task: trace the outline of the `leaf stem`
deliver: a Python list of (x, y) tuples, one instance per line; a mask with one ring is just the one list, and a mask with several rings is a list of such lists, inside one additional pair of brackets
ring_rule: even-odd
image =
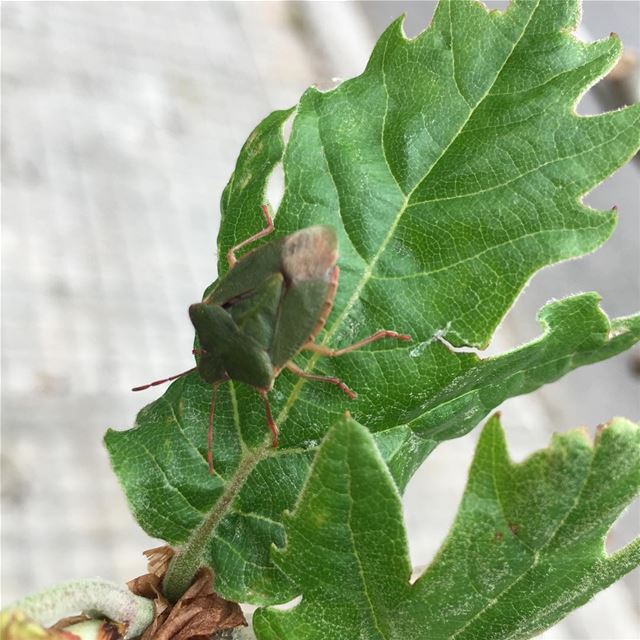
[(17, 609), (43, 626), (49, 625), (71, 613), (81, 611), (92, 617), (104, 617), (126, 626), (126, 639), (140, 635), (152, 621), (154, 616), (154, 605), (152, 601), (134, 594), (125, 588), (100, 578), (64, 582), (26, 597), (12, 605), (9, 609)]
[(170, 563), (163, 582), (163, 593), (170, 602), (175, 603), (189, 587), (202, 564), (204, 549), (212, 533), (243, 486), (248, 477), (255, 467), (261, 460), (269, 455), (270, 448), (263, 447), (247, 458), (240, 464), (235, 474), (229, 481), (224, 492), (211, 511), (193, 533), (185, 545), (175, 554)]

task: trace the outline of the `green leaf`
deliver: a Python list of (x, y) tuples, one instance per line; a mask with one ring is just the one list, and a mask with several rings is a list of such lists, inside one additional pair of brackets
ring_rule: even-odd
[(395, 611), (409, 595), (409, 578), (411, 574), (399, 494), (368, 430), (350, 418), (342, 417), (330, 430), (320, 448), (294, 513), (286, 516), (287, 544), (285, 549), (272, 554), (277, 565), (293, 580), (303, 597), (302, 603), (289, 612), (259, 611), (254, 614), (254, 629), (260, 639), (351, 638), (389, 638), (394, 624)]
[[(437, 371), (442, 377), (434, 384), (428, 377), (428, 369), (416, 371), (415, 376), (422, 380), (427, 392), (414, 392), (418, 398), (424, 398), (423, 404), (415, 406), (407, 417), (406, 424), (395, 429), (376, 433), (376, 439), (400, 488), (404, 487), (425, 456), (436, 447), (439, 442), (464, 435), (506, 399), (532, 391), (561, 377), (575, 368), (605, 359), (629, 348), (640, 339), (640, 315), (610, 321), (598, 306), (598, 296), (592, 292), (549, 303), (539, 313), (538, 318), (544, 329), (542, 337), (513, 351), (483, 360), (474, 354), (453, 353), (439, 342), (428, 346), (432, 351), (432, 371)], [(386, 439), (399, 438), (402, 433), (404, 445), (392, 453), (385, 450)]]
[(509, 460), (504, 433), (495, 416), (484, 429), (476, 451), (464, 497), (449, 537), (433, 563), (414, 585), (412, 597), (405, 605), (407, 619), (428, 607), (427, 625), (434, 631), (425, 636), (463, 639), (528, 638), (549, 627), (640, 564), (640, 537), (619, 552), (608, 556), (605, 550), (605, 538), (612, 524), (640, 491), (640, 426), (623, 419), (615, 419), (600, 430), (592, 447), (584, 430), (579, 429), (553, 437), (551, 445), (518, 465)]
[(600, 431), (593, 448), (582, 429), (553, 437), (551, 445), (519, 465), (509, 461), (503, 430), (496, 416), (487, 423), (478, 445), (464, 496), (450, 535), (431, 566), (412, 586), (409, 582), (410, 569), (399, 494), (367, 430), (351, 419), (343, 419), (327, 434), (293, 515), (287, 517), (287, 546), (273, 552), (275, 562), (298, 586), (303, 600), (291, 610), (261, 609), (254, 616), (254, 627), (260, 640), (314, 640), (344, 638), (391, 639), (490, 639), (527, 638), (547, 628), (640, 563), (640, 539), (608, 557), (603, 542), (611, 525), (640, 489), (640, 426), (618, 418)]
[[(124, 432), (108, 431), (105, 440), (116, 472), (139, 524), (151, 535), (177, 545), (184, 544), (196, 532), (206, 537), (205, 561), (217, 570), (216, 589), (227, 598), (260, 603), (280, 600), (292, 594), (288, 579), (269, 560), (269, 546), (285, 544), (281, 512), (294, 506), (313, 458), (320, 432), (340, 409), (340, 401), (316, 387), (318, 400), (301, 408), (321, 417), (290, 437), (300, 437), (296, 444), (282, 444), (276, 451), (269, 447), (250, 449), (241, 437), (240, 406), (234, 395), (219, 398), (216, 405), (216, 478), (209, 477), (206, 460), (206, 433), (211, 390), (195, 373), (175, 382), (161, 398), (140, 411), (134, 429)], [(415, 348), (423, 352), (414, 357), (404, 352), (396, 361), (396, 374), (390, 360), (387, 369), (390, 382), (402, 367), (423, 381), (426, 390), (419, 396), (428, 400), (404, 418), (404, 423), (376, 432), (375, 439), (400, 488), (437, 442), (464, 434), (506, 398), (532, 390), (578, 366), (612, 356), (640, 340), (640, 317), (619, 320), (611, 324), (598, 308), (596, 295), (587, 294), (547, 305), (540, 315), (547, 328), (543, 338), (503, 355), (481, 361), (475, 354), (450, 352), (440, 341)], [(266, 433), (261, 405), (253, 405), (255, 413), (249, 424)], [(372, 367), (363, 356), (358, 373), (363, 378)], [(434, 379), (427, 378), (429, 370), (434, 372)]]
[(640, 317), (609, 321), (599, 309), (595, 293), (548, 304), (540, 313), (545, 335), (518, 350), (485, 360), (449, 346), (484, 346), (528, 279), (539, 268), (591, 251), (607, 239), (615, 223), (615, 214), (585, 208), (579, 198), (625, 162), (639, 146), (639, 106), (599, 116), (578, 118), (572, 107), (584, 90), (613, 65), (621, 48), (615, 36), (592, 44), (579, 43), (570, 33), (577, 21), (578, 5), (571, 1), (516, 1), (506, 13), (486, 12), (476, 1), (441, 1), (430, 28), (414, 40), (406, 40), (398, 20), (382, 35), (363, 74), (326, 93), (309, 88), (298, 103), (287, 143), (281, 132), (291, 111), (278, 111), (266, 118), (248, 138), (223, 197), (219, 273), (225, 274), (227, 249), (262, 228), (260, 207), (271, 172), (282, 161), (285, 174), (285, 194), (276, 216), (276, 236), (319, 222), (334, 225), (339, 236), (341, 277), (334, 308), (319, 342), (335, 347), (345, 346), (384, 327), (414, 336), (412, 345), (388, 340), (335, 359), (297, 356), (298, 366), (344, 379), (360, 396), (350, 403), (335, 388), (281, 374), (270, 397), (281, 435), (279, 450), (270, 450), (262, 403), (254, 390), (236, 383), (221, 385), (216, 406), (215, 449), (216, 478), (208, 477), (205, 460), (210, 390), (195, 373), (174, 383), (162, 398), (139, 412), (134, 430), (106, 434), (111, 461), (138, 521), (149, 534), (185, 547), (190, 566), (203, 561), (215, 568), (218, 592), (230, 599), (260, 603), (279, 601), (293, 593), (293, 585), (269, 559), (269, 546), (285, 544), (281, 512), (294, 506), (319, 442), (346, 408), (371, 431), (399, 489), (440, 441), (465, 434), (505, 398), (531, 391), (579, 366), (611, 357), (640, 340)]

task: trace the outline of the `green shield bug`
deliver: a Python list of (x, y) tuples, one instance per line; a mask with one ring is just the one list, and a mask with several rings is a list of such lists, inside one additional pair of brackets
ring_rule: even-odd
[(332, 349), (315, 343), (314, 339), (324, 327), (333, 305), (339, 276), (336, 230), (329, 226), (311, 226), (261, 245), (238, 259), (235, 254), (241, 248), (270, 234), (274, 229), (268, 206), (262, 205), (262, 211), (267, 224), (262, 230), (230, 249), (227, 255), (229, 271), (217, 281), (203, 301), (190, 305), (189, 314), (196, 331), (199, 347), (193, 352), (197, 359), (197, 366), (185, 372), (132, 389), (139, 391), (176, 379), (195, 370), (212, 388), (208, 435), (208, 470), (213, 473), (212, 443), (216, 393), (219, 385), (228, 380), (242, 382), (255, 388), (263, 399), (267, 423), (271, 431), (273, 447), (278, 446), (278, 429), (272, 416), (268, 395), (277, 377), (284, 368), (302, 378), (334, 384), (353, 400), (357, 396), (341, 379), (306, 373), (292, 362), (292, 358), (301, 350), (310, 350), (325, 356), (338, 356), (360, 348), (381, 338), (393, 338), (405, 341), (412, 337), (387, 330), (381, 330), (349, 346), (339, 349)]

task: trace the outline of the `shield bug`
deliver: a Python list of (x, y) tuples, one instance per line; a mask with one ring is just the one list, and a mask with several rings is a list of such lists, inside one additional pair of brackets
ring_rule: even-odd
[(237, 259), (236, 252), (243, 247), (273, 232), (274, 227), (267, 205), (262, 205), (262, 211), (267, 224), (262, 230), (230, 249), (227, 255), (229, 270), (214, 286), (201, 302), (190, 305), (189, 314), (196, 331), (198, 346), (193, 352), (197, 359), (197, 366), (184, 372), (132, 389), (138, 391), (173, 380), (196, 370), (212, 388), (208, 435), (208, 469), (213, 473), (212, 441), (216, 394), (219, 384), (229, 380), (242, 382), (255, 388), (264, 402), (267, 423), (271, 431), (273, 447), (278, 446), (278, 428), (272, 416), (268, 395), (277, 377), (284, 368), (301, 378), (334, 384), (353, 400), (357, 396), (341, 379), (308, 373), (296, 366), (291, 360), (299, 351), (308, 350), (324, 356), (339, 356), (383, 338), (393, 338), (405, 341), (412, 337), (387, 330), (381, 330), (349, 346), (339, 349), (331, 349), (313, 342), (326, 322), (333, 305), (339, 277), (337, 240), (334, 228), (325, 225), (311, 226), (266, 243)]

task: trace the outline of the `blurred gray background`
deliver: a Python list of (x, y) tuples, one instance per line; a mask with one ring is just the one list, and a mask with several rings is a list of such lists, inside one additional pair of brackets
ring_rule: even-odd
[[(63, 579), (97, 575), (123, 582), (145, 571), (142, 550), (157, 544), (138, 529), (123, 500), (100, 440), (105, 429), (130, 427), (137, 411), (163, 390), (131, 395), (130, 387), (190, 367), (192, 330), (185, 311), (215, 275), (215, 243), (219, 197), (243, 141), (258, 121), (273, 109), (291, 106), (308, 84), (330, 87), (335, 80), (361, 73), (375, 39), (393, 18), (405, 11), (407, 35), (416, 35), (430, 20), (434, 2), (322, 2), (105, 3), (19, 2), (2, 6), (2, 604)], [(640, 223), (639, 162), (622, 169), (586, 199), (595, 208), (618, 206), (621, 222), (609, 243), (589, 257), (548, 269), (537, 275), (496, 334), (490, 353), (512, 348), (540, 333), (534, 314), (549, 299), (589, 289), (602, 293), (604, 309), (613, 317), (634, 312), (640, 300)], [(547, 443), (552, 432), (582, 425), (592, 428), (616, 414), (640, 419), (637, 369), (640, 355), (638, 351), (580, 371), (536, 393), (507, 402), (502, 409), (511, 447), (518, 460)], [(477, 433), (442, 445), (411, 482), (404, 501), (414, 565), (427, 564), (447, 532), (459, 501)], [(640, 637), (638, 570), (543, 636), (550, 639), (627, 639)], [(616, 30), (628, 49), (640, 50), (640, 2), (589, 1), (584, 5), (585, 37), (601, 38)], [(636, 504), (610, 534), (610, 549), (618, 548), (637, 534), (640, 510)], [(583, 99), (578, 112), (595, 114), (618, 99), (609, 85)]]

